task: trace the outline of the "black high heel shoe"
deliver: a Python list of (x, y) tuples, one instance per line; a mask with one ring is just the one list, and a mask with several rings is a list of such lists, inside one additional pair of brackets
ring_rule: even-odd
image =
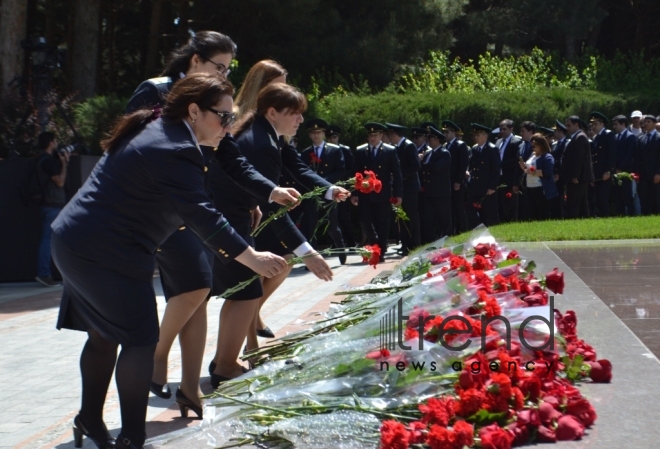
[(273, 332), (268, 328), (270, 327), (266, 327), (263, 329), (257, 329), (256, 332), (257, 336), (264, 338), (268, 338), (270, 339), (275, 338), (275, 336)]
[[(220, 384), (220, 383), (233, 380), (233, 378), (229, 378), (221, 375), (218, 375), (212, 372), (211, 375), (210, 381), (211, 385), (214, 390), (218, 388)], [(252, 368), (252, 364), (250, 362), (250, 369), (244, 368), (246, 367), (241, 367), (241, 370), (245, 373), (249, 372)]]
[(187, 398), (179, 387), (176, 392), (176, 401), (180, 409), (181, 417), (186, 418), (188, 417), (188, 409), (190, 409), (197, 415), (198, 419), (203, 419), (203, 412), (202, 408), (195, 405), (188, 397)]
[(164, 399), (168, 399), (171, 398), (172, 393), (170, 388), (168, 384), (162, 385), (156, 384), (153, 380), (150, 384), (150, 391), (157, 396)]
[(85, 436), (93, 441), (96, 446), (100, 449), (115, 449), (115, 440), (106, 430), (106, 434), (101, 436), (92, 436), (88, 430), (85, 428), (78, 414), (74, 419), (73, 423), (74, 445), (75, 448), (81, 448), (83, 444), (83, 436)]
[(115, 449), (141, 449), (141, 447), (139, 447), (131, 442), (128, 438), (125, 438), (120, 434), (117, 438), (115, 445), (112, 447)]
[(216, 363), (212, 360), (210, 363), (208, 368), (210, 376), (211, 375), (213, 375), (213, 371), (214, 373), (216, 367)]

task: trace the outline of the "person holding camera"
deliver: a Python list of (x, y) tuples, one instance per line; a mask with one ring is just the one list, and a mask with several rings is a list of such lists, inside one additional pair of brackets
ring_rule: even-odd
[(36, 281), (47, 287), (53, 287), (61, 285), (53, 280), (51, 270), (51, 242), (52, 232), (51, 225), (62, 209), (66, 204), (66, 196), (65, 185), (70, 154), (66, 151), (57, 151), (58, 142), (54, 132), (42, 132), (38, 137), (38, 146), (41, 152), (37, 164), (38, 179), (43, 187), (44, 201), (41, 206), (42, 230), (38, 249)]

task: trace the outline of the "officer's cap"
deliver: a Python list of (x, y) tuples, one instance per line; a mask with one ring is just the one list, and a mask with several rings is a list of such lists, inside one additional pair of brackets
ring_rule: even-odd
[(608, 120), (606, 116), (603, 114), (599, 112), (591, 112), (590, 117), (590, 122), (599, 121), (600, 121), (606, 125), (608, 124)]
[(419, 128), (423, 128), (427, 133), (429, 132), (431, 127), (438, 129), (439, 127), (435, 123), (429, 121), (422, 123)]
[(334, 135), (340, 135), (342, 131), (340, 127), (336, 125), (331, 125), (327, 128), (326, 133), (331, 136)]
[(492, 135), (493, 134), (500, 134), (501, 131), (499, 127), (497, 127), (491, 130)]
[(322, 119), (311, 119), (307, 121), (305, 125), (307, 129), (311, 131), (316, 130), (320, 130), (324, 131), (328, 129), (329, 126), (327, 122)]
[(397, 124), (387, 123), (386, 124), (388, 130), (396, 132), (399, 136), (404, 136), (408, 129), (408, 128)]
[(555, 129), (559, 129), (563, 131), (565, 133), (569, 132), (568, 131), (564, 123), (563, 124), (560, 120), (556, 120)]
[(427, 134), (427, 132), (425, 129), (418, 127), (414, 127), (410, 129), (413, 137), (423, 136)]
[(473, 132), (484, 131), (487, 133), (489, 133), (493, 130), (492, 129), (491, 127), (475, 123), (472, 123), (471, 126), (473, 130)]
[(540, 132), (545, 135), (552, 135), (554, 134), (554, 130), (550, 128), (546, 127), (538, 126), (537, 129)]
[(455, 123), (449, 120), (445, 120), (442, 122), (443, 130), (444, 131), (448, 131), (461, 132), (461, 128)]
[(387, 129), (386, 126), (380, 123), (376, 122), (366, 122), (364, 126), (367, 131), (368, 134), (383, 132)]
[(429, 126), (429, 135), (437, 137), (438, 139), (442, 139), (446, 137), (445, 136), (441, 131), (436, 128), (431, 126), (430, 128)]

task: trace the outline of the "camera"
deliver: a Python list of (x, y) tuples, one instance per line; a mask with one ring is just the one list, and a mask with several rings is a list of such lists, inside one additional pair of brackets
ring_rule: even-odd
[(57, 149), (58, 153), (63, 154), (67, 154), (71, 155), (73, 152), (78, 150), (84, 147), (79, 143), (72, 143), (74, 144), (64, 145), (66, 146), (61, 146)]

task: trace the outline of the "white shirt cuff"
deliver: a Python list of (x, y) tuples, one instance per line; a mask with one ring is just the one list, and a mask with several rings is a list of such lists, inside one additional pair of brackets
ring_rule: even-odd
[(294, 255), (298, 257), (300, 257), (306, 254), (311, 251), (313, 251), (313, 247), (307, 242), (303, 242), (300, 246), (293, 250)]
[(333, 198), (334, 191), (338, 189), (340, 187), (334, 186), (330, 186), (326, 192), (325, 197), (326, 200), (332, 200)]
[(270, 194), (268, 199), (268, 203), (273, 203), (273, 201), (272, 197), (275, 190), (276, 189), (273, 189)]

